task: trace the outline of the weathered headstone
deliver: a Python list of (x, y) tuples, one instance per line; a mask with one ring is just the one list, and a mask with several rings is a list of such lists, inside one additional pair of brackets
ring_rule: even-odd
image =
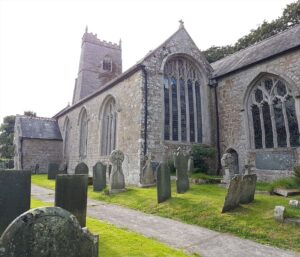
[(252, 202), (254, 199), (257, 178), (256, 174), (251, 174), (247, 175), (243, 175), (241, 187), (240, 203), (242, 204), (246, 204)]
[(289, 206), (296, 208), (300, 208), (300, 201), (298, 200), (293, 200), (293, 199), (289, 201)]
[(106, 165), (100, 162), (97, 162), (93, 168), (93, 190), (96, 191), (102, 191), (106, 186)]
[(194, 159), (192, 154), (190, 153), (188, 160), (188, 166), (187, 171), (188, 169), (188, 174), (193, 174), (195, 170), (194, 165)]
[(57, 174), (59, 174), (59, 164), (55, 163), (49, 163), (48, 166), (48, 177), (49, 181), (51, 179), (55, 179)]
[(30, 209), (31, 180), (31, 171), (19, 170), (0, 170), (0, 235), (10, 223), (12, 221), (22, 213)]
[(65, 209), (72, 213), (78, 220), (81, 226), (85, 228), (86, 222), (87, 200), (88, 176), (88, 175), (81, 174), (77, 175), (57, 175), (56, 179), (55, 198), (55, 206), (57, 206)]
[(122, 169), (122, 163), (124, 160), (124, 155), (122, 151), (118, 150), (113, 150), (110, 156), (110, 160), (112, 164), (112, 169), (110, 179), (110, 193), (116, 193), (125, 191), (125, 180), (124, 175)]
[(231, 153), (224, 153), (221, 159), (221, 163), (224, 171), (223, 182), (227, 184), (229, 184), (231, 180), (234, 176), (234, 171), (233, 167), (234, 159)]
[(77, 220), (72, 214), (61, 208), (57, 207), (45, 207), (31, 210), (22, 214), (12, 222), (2, 235), (0, 241), (0, 250), (4, 257), (42, 257), (46, 256), (57, 257), (98, 257), (98, 236), (95, 236), (85, 229), (81, 228)]
[(140, 185), (142, 187), (150, 187), (155, 185), (155, 181), (154, 172), (153, 168), (152, 161), (154, 158), (154, 157), (150, 152), (150, 154), (145, 156), (145, 164), (142, 170), (141, 182)]
[(222, 211), (222, 213), (229, 211), (239, 206), (240, 201), (240, 197), (242, 180), (242, 176), (240, 175), (235, 175), (231, 180), (229, 186), (227, 194), (225, 198), (224, 205)]
[(75, 174), (88, 174), (89, 172), (88, 166), (83, 162), (79, 163), (75, 168)]
[(176, 187), (177, 193), (185, 193), (189, 188), (189, 181), (187, 172), (188, 166), (188, 160), (189, 156), (183, 154), (183, 153), (180, 147), (179, 147), (174, 155), (174, 165), (176, 169)]
[(284, 222), (285, 216), (285, 207), (283, 206), (275, 206), (274, 211), (274, 219), (279, 222)]
[(160, 163), (157, 169), (157, 183), (156, 181), (157, 187), (157, 199), (158, 203), (164, 202), (165, 201), (170, 198), (171, 198), (171, 187), (170, 170), (168, 165), (166, 164), (168, 163)]

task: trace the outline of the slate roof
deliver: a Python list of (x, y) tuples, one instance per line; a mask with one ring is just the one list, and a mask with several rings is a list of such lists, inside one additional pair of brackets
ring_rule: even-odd
[(21, 116), (17, 116), (17, 121), (20, 125), (21, 132), (21, 136), (24, 138), (40, 139), (57, 140), (62, 140), (62, 138), (57, 121), (55, 119), (36, 117)]
[(294, 49), (300, 46), (300, 24), (282, 32), (271, 37), (233, 54), (211, 64), (212, 68), (214, 69), (213, 76), (215, 78), (219, 77), (237, 70), (244, 68), (248, 66), (277, 55), (285, 52), (289, 50)]

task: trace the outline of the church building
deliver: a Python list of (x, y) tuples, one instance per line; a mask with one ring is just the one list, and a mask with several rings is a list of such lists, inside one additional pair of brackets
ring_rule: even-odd
[[(300, 163), (300, 25), (296, 26), (211, 64), (206, 59), (189, 35), (181, 21), (179, 29), (159, 46), (126, 71), (122, 73), (121, 43), (117, 44), (100, 40), (95, 34), (85, 31), (82, 40), (79, 68), (74, 90), (72, 104), (59, 112), (52, 118), (40, 118), (17, 116), (15, 130), (15, 143), (16, 147), (15, 166), (21, 169), (35, 169), (37, 164), (40, 172), (47, 172), (48, 162), (65, 162), (68, 166), (68, 173), (72, 174), (77, 164), (83, 162), (87, 164), (91, 175), (93, 166), (99, 161), (108, 164), (111, 150), (120, 149), (126, 156), (122, 166), (127, 184), (139, 184), (145, 154), (152, 153), (158, 162), (162, 161), (163, 154), (170, 156), (179, 146), (186, 150), (196, 143), (214, 147), (217, 153), (216, 170), (220, 167), (220, 158), (225, 153), (231, 153), (234, 158), (237, 172), (243, 173), (247, 164), (258, 176), (258, 180), (270, 180), (291, 175), (293, 166)], [(26, 138), (27, 129), (34, 128)], [(27, 147), (22, 147), (27, 140)]]

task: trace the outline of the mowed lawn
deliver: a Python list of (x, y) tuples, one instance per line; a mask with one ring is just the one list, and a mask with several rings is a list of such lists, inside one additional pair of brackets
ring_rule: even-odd
[[(143, 236), (133, 232), (128, 231), (124, 229), (117, 228), (114, 226), (105, 222), (90, 218), (87, 218), (87, 226), (89, 230), (94, 234), (100, 235), (99, 244), (99, 257), (167, 257), (201, 257), (198, 255), (188, 255), (181, 251), (173, 249), (155, 240), (147, 238)], [(35, 199), (31, 199), (31, 208), (50, 206), (50, 204)]]
[[(273, 216), (274, 206), (279, 205), (287, 206), (287, 215), (291, 217), (296, 217), (300, 218), (300, 209), (294, 209), (288, 206), (289, 199), (296, 199), (300, 200), (300, 196), (286, 198), (273, 195), (256, 194), (254, 202), (247, 205), (243, 205), (233, 211), (221, 215), (221, 211), (226, 193), (226, 189), (222, 188), (217, 185), (191, 185), (191, 189), (186, 194), (176, 194), (175, 185), (172, 183), (172, 198), (164, 203), (157, 204), (156, 195), (156, 188), (143, 188), (129, 187), (126, 192), (114, 195), (106, 195), (101, 192), (93, 192), (92, 187), (90, 185), (88, 194), (90, 198), (110, 203), (117, 204), (148, 213), (170, 218), (191, 224), (197, 225), (221, 232), (227, 232), (240, 237), (250, 239), (254, 241), (300, 252), (300, 227), (287, 224), (281, 224), (274, 221)], [(32, 183), (49, 188), (55, 189), (55, 180), (48, 181), (46, 175), (32, 175)]]

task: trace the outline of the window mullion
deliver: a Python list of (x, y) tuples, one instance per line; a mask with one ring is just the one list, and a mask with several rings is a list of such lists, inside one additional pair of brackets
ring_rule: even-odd
[(169, 133), (169, 140), (172, 140), (173, 138), (173, 107), (172, 109), (173, 98), (172, 98), (171, 77), (168, 77), (168, 81), (169, 95), (169, 124), (170, 128)]
[(179, 74), (179, 63), (177, 59), (176, 64), (176, 74), (177, 96), (177, 102), (178, 118), (178, 141), (182, 141), (181, 124), (181, 102), (180, 91)]
[(262, 147), (265, 148), (266, 148), (265, 137), (265, 129), (263, 115), (262, 110), (262, 106), (261, 104), (257, 107), (259, 107), (260, 121), (261, 125), (262, 137)]
[(193, 100), (194, 117), (194, 120), (195, 140), (193, 141), (198, 142), (198, 137), (197, 122), (197, 113), (196, 100), (195, 85), (195, 81), (193, 81), (192, 84)]
[(190, 142), (190, 123), (189, 105), (188, 91), (187, 82), (187, 64), (185, 61), (183, 66), (184, 68), (184, 80), (185, 96), (186, 112), (186, 130), (187, 142)]
[(277, 134), (275, 119), (273, 104), (269, 104), (270, 108), (271, 120), (272, 124), (273, 140), (274, 148), (277, 148), (278, 147)]
[(285, 100), (283, 100), (282, 103), (282, 110), (284, 118), (284, 122), (285, 126), (286, 134), (287, 147), (290, 147), (290, 135), (288, 123), (288, 120), (286, 111)]

